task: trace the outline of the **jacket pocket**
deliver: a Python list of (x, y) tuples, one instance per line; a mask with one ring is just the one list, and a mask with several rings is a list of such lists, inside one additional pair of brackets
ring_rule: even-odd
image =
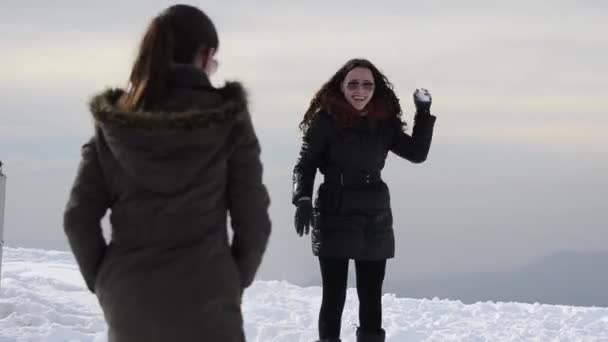
[(326, 183), (322, 183), (319, 187), (315, 201), (314, 207), (321, 212), (337, 212), (340, 207), (341, 203), (342, 191), (341, 187), (332, 184)]
[(360, 232), (364, 230), (367, 222), (365, 216), (359, 215), (339, 215), (327, 213), (316, 212), (314, 219), (314, 228), (321, 231), (330, 232)]
[(371, 186), (357, 187), (344, 187), (341, 192), (340, 212), (344, 214), (359, 213), (372, 214), (380, 211), (384, 211), (390, 208), (390, 197), (388, 188), (384, 182), (380, 182)]

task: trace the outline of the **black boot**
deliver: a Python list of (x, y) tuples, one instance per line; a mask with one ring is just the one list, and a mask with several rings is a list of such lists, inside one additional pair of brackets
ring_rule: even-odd
[(359, 328), (357, 330), (357, 342), (384, 342), (385, 340), (385, 332), (382, 328), (378, 331), (371, 332), (369, 331), (365, 331)]

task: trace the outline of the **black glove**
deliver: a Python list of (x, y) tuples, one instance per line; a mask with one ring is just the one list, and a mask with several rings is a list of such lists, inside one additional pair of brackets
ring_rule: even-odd
[(296, 205), (297, 205), (295, 216), (295, 226), (296, 232), (299, 236), (303, 236), (303, 234), (309, 234), (310, 227), (312, 219), (313, 210), (311, 200), (310, 198), (302, 198), (297, 201)]
[(413, 96), (417, 114), (430, 115), (430, 109), (432, 101), (432, 97), (429, 91), (423, 88), (419, 88), (414, 92)]

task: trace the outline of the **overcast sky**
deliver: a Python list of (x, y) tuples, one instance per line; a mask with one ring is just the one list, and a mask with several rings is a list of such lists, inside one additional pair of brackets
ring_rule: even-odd
[[(311, 254), (309, 238), (297, 238), (293, 226), (293, 208), (290, 202), (291, 171), (299, 149), (300, 138), (297, 126), (313, 94), (344, 62), (353, 57), (366, 57), (383, 70), (395, 87), (410, 125), (413, 109), (411, 95), (416, 87), (428, 87), (434, 96), (432, 110), (438, 117), (433, 144), (427, 162), (418, 166), (391, 156), (383, 175), (391, 190), (397, 240), (397, 257), (389, 263), (387, 280), (433, 277), (441, 275), (517, 270), (566, 250), (590, 254), (608, 250), (608, 57), (608, 3), (604, 1), (423, 1), (310, 1), (291, 4), (275, 1), (194, 1), (214, 19), (220, 35), (220, 71), (212, 81), (219, 86), (227, 79), (239, 79), (249, 88), (252, 115), (263, 149), (265, 179), (272, 196), (273, 235), (260, 277), (304, 283), (318, 282), (318, 264)], [(2, 1), (0, 13), (2, 52), (0, 56), (0, 153), (8, 178), (5, 231), (7, 245), (52, 249), (68, 249), (61, 225), (63, 208), (78, 164), (80, 148), (93, 131), (86, 105), (89, 96), (107, 86), (124, 86), (139, 40), (148, 21), (171, 2), (163, 1)]]

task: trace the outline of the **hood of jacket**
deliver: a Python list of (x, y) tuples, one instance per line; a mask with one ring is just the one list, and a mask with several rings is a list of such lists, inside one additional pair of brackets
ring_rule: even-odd
[(170, 79), (171, 90), (168, 97), (159, 108), (151, 110), (125, 110), (117, 104), (126, 91), (119, 89), (108, 89), (92, 97), (90, 104), (90, 110), (95, 121), (97, 140), (101, 150), (106, 149), (106, 153), (117, 160), (119, 164), (137, 185), (154, 192), (163, 193), (172, 193), (186, 187), (198, 177), (212, 163), (217, 162), (226, 154), (235, 124), (248, 118), (247, 99), (246, 93), (241, 84), (237, 82), (227, 82), (223, 88), (213, 88), (205, 74), (191, 67), (178, 67), (172, 71)]

